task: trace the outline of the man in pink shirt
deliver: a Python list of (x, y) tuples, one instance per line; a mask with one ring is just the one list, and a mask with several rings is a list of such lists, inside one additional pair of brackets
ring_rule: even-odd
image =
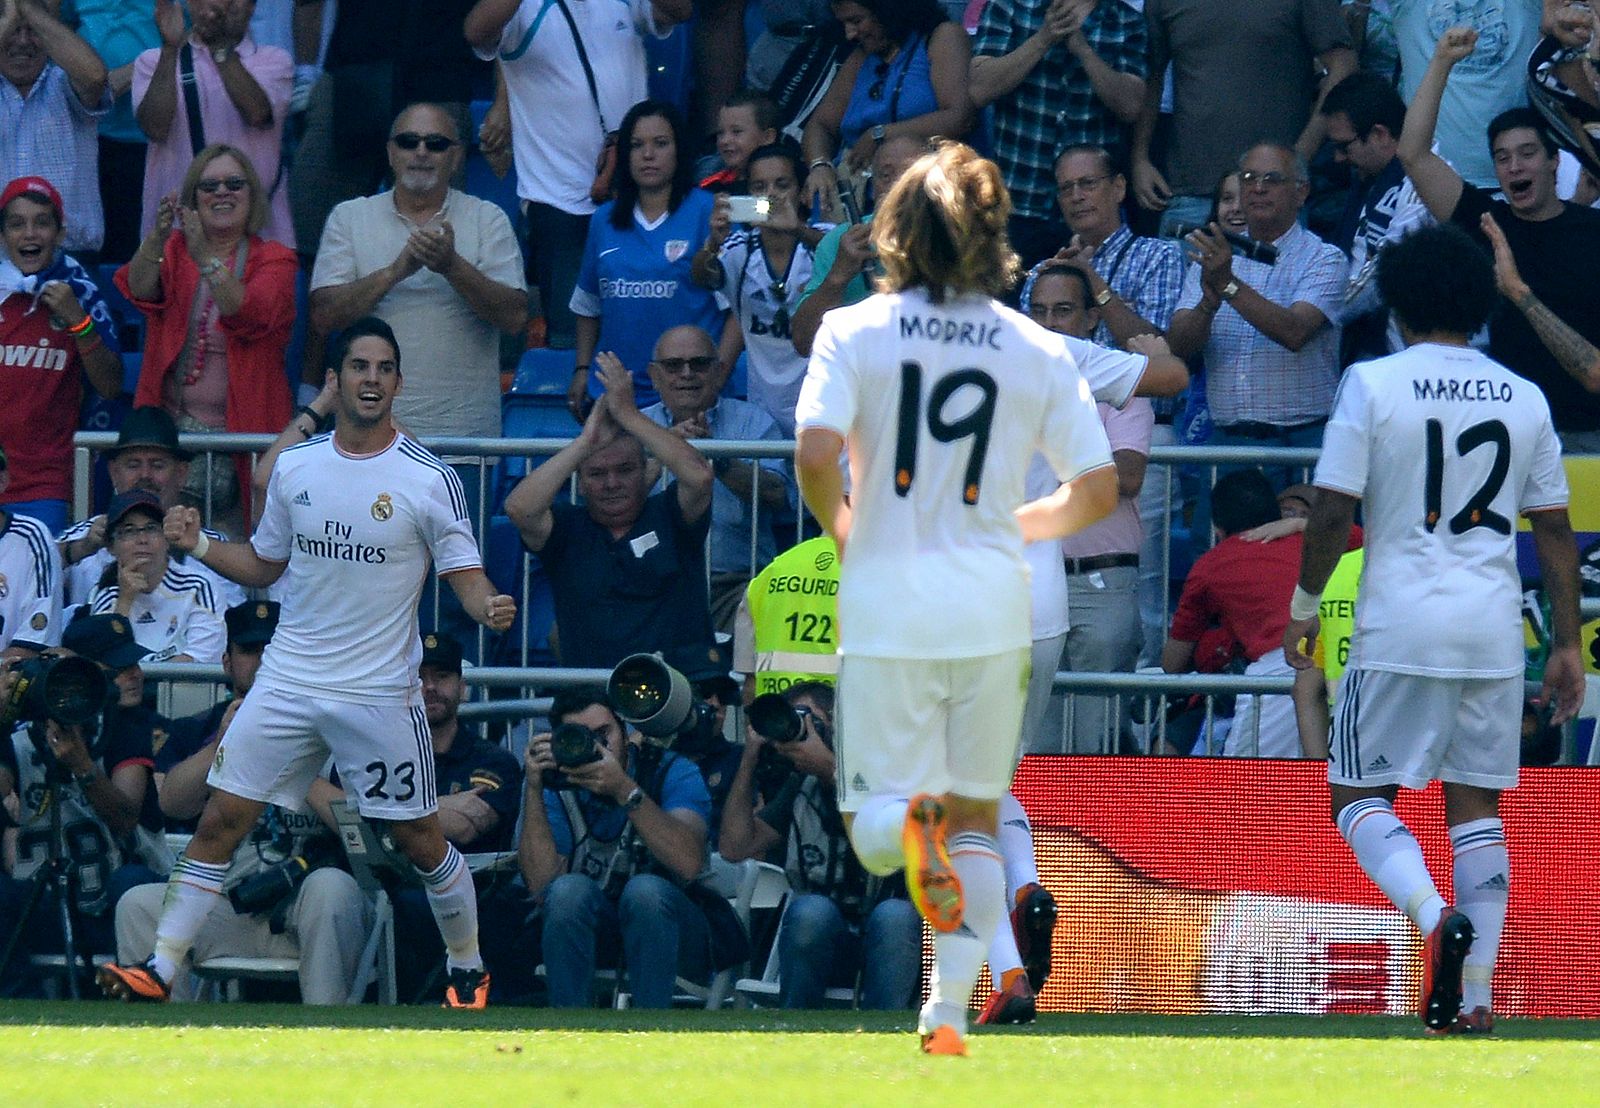
[[(195, 154), (208, 144), (232, 144), (247, 154), (269, 195), (269, 218), (261, 235), (294, 249), (295, 243), (282, 164), (282, 134), (293, 86), (294, 60), (281, 48), (256, 45), (247, 35), (256, 0), (189, 0), (193, 29), (186, 34), (183, 12), (175, 0), (155, 0), (155, 18), (162, 37), (161, 47), (143, 52), (135, 59), (132, 92), (137, 122), (149, 139), (143, 194), (142, 234), (154, 226), (160, 198), (178, 189)], [(191, 92), (200, 121), (199, 135), (191, 128)]]

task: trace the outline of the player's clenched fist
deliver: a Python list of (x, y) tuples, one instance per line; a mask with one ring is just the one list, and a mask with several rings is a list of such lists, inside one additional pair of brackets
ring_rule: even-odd
[(168, 542), (174, 547), (185, 552), (191, 552), (198, 543), (200, 532), (200, 513), (196, 508), (185, 506), (176, 506), (169, 509), (164, 519), (164, 531)]
[(496, 594), (487, 598), (482, 623), (493, 631), (502, 632), (508, 629), (514, 621), (516, 614), (516, 603), (510, 595)]

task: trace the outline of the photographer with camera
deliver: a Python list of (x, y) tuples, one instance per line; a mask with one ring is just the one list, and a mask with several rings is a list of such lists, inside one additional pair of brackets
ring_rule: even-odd
[(710, 798), (694, 762), (655, 746), (629, 744), (621, 718), (599, 689), (565, 689), (557, 694), (549, 716), (553, 732), (534, 736), (527, 749), (523, 828), (518, 849), (519, 864), (529, 891), (543, 902), (542, 954), (552, 1008), (592, 1004), (596, 962), (624, 963), (634, 1008), (669, 1008), (676, 976), (707, 981), (711, 966), (711, 934), (705, 914), (683, 888), (706, 868)]
[(784, 851), (783, 866), (793, 892), (784, 911), (779, 940), (780, 1007), (821, 1008), (826, 987), (860, 982), (860, 1006), (865, 1009), (907, 1009), (913, 1001), (921, 968), (921, 922), (899, 879), (870, 876), (856, 859), (837, 806), (832, 741), (833, 687), (816, 680), (792, 684), (783, 694), (764, 694), (749, 706), (744, 755), (724, 812), (719, 849), (728, 862), (765, 856), (781, 845)]
[[(305, 1004), (344, 1004), (356, 974), (365, 936), (371, 925), (372, 908), (351, 875), (335, 867), (339, 851), (331, 833), (314, 814), (269, 806), (234, 854), (224, 886), (232, 907), (216, 906), (199, 933), (192, 952), (196, 963), (218, 956), (298, 958), (300, 993)], [(222, 663), (230, 681), (232, 698), (199, 715), (172, 722), (170, 737), (156, 753), (156, 786), (162, 811), (171, 823), (192, 827), (211, 791), (205, 780), (223, 736), (254, 682), (264, 649), (278, 624), (279, 604), (253, 600), (227, 610), (228, 640)], [(138, 965), (153, 954), (166, 884), (147, 884), (134, 889), (118, 904), (115, 916), (118, 961)], [(191, 997), (184, 966), (173, 984), (173, 998)]]
[[(165, 720), (142, 706), (143, 674), (138, 664), (149, 652), (135, 641), (126, 618), (112, 615), (80, 617), (65, 629), (61, 648), (0, 671), (0, 719), (15, 724), (7, 742), (0, 742), (0, 794), (15, 811), (18, 829), (15, 861), (0, 882), (0, 944), (28, 954), (62, 952), (65, 942), (56, 885), (46, 885), (30, 910), (35, 883), (60, 878), (58, 862), (70, 872), (73, 945), (77, 954), (110, 953), (113, 948), (112, 912), (121, 895), (135, 885), (161, 880), (156, 870), (171, 863), (158, 834), (159, 818), (150, 786), (153, 738), (164, 732)], [(28, 991), (34, 984), (27, 972), (8, 967), (0, 992)]]

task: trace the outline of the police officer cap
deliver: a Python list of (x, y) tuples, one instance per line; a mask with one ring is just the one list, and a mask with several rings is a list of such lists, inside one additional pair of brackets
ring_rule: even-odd
[(131, 626), (124, 616), (114, 614), (87, 615), (76, 619), (63, 631), (62, 646), (72, 652), (118, 670), (134, 665), (151, 652), (134, 639)]
[(429, 632), (422, 636), (423, 651), (421, 665), (434, 667), (449, 672), (461, 674), (463, 666), (463, 649), (458, 639), (449, 636)]
[(228, 609), (225, 614), (228, 643), (239, 646), (261, 646), (271, 640), (279, 619), (280, 607), (279, 602), (262, 600), (246, 602)]

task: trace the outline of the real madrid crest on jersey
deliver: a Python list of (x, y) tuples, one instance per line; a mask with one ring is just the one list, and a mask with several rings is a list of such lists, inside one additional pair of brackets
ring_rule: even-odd
[(42, 612), (37, 612), (32, 617), (30, 621), (31, 628), (36, 631), (41, 631), (45, 629), (48, 623), (48, 618), (46, 614)]
[(689, 244), (688, 240), (675, 239), (667, 241), (664, 245), (664, 253), (666, 260), (670, 263), (675, 263), (688, 253)]
[(9, 593), (9, 585), (7, 579), (4, 574), (0, 574), (0, 599), (6, 598)]
[(380, 522), (385, 522), (392, 518), (394, 510), (391, 495), (387, 493), (380, 493), (372, 505), (370, 511), (373, 518)]

